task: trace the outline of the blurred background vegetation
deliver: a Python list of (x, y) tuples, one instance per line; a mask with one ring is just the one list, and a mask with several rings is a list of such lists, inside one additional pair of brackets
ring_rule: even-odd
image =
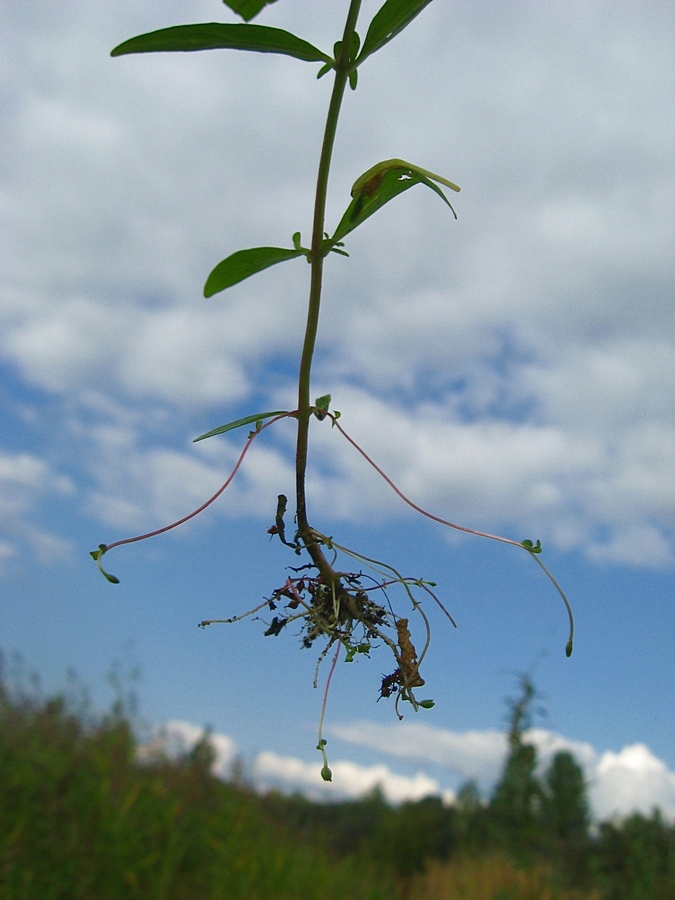
[(86, 691), (72, 675), (63, 693), (44, 698), (37, 678), (14, 666), (11, 676), (0, 666), (0, 895), (4, 898), (315, 898), (465, 898), (471, 900), (618, 898), (666, 900), (675, 896), (675, 828), (656, 811), (649, 817), (637, 814), (620, 821), (591, 823), (582, 770), (569, 752), (558, 752), (542, 777), (538, 773), (536, 749), (525, 740), (536, 691), (530, 679), (522, 677), (518, 696), (509, 703), (508, 753), (499, 782), (489, 797), (482, 797), (474, 783), (464, 784), (452, 808), (434, 797), (390, 807), (378, 790), (357, 801), (318, 804), (298, 795), (258, 794), (240, 777), (241, 767), (236, 765), (228, 783), (211, 774), (215, 755), (206, 733), (195, 746), (178, 755), (154, 742), (152, 753), (139, 741), (133, 694), (125, 695), (117, 673), (109, 678), (117, 694), (109, 712), (95, 714)]

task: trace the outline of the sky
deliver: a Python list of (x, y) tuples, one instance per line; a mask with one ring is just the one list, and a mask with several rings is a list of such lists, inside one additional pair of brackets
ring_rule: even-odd
[[(526, 552), (437, 525), (411, 511), (327, 421), (312, 425), (308, 485), (309, 520), (338, 543), (395, 566), (406, 577), (432, 580), (457, 629), (428, 597), (422, 602), (433, 632), (422, 673), (435, 708), (396, 716), (392, 700), (377, 700), (382, 677), (392, 668), (384, 648), (335, 667), (323, 725), (333, 783), (321, 783), (317, 731), (331, 655), (316, 669), (319, 650), (305, 650), (291, 628), (266, 638), (261, 618), (199, 629), (199, 621), (245, 614), (283, 585), (298, 558), (269, 535), (279, 493), (294, 495), (293, 420), (280, 421), (257, 438), (232, 484), (203, 514), (165, 535), (110, 551), (104, 562), (121, 584), (106, 583), (88, 554), (98, 546), (159, 528), (196, 509), (225, 482), (246, 440), (245, 429), (195, 444), (192, 438), (229, 421), (268, 409), (293, 409), (310, 270), (302, 259), (286, 262), (207, 300), (202, 285), (216, 263), (240, 248), (290, 245), (295, 230), (309, 238), (315, 176), (331, 78), (315, 79), (318, 66), (285, 57), (226, 51), (110, 58), (110, 49), (134, 35), (185, 22), (237, 21), (217, 0), (148, 4), (28, 1), (3, 5), (0, 52), (0, 642), (10, 679), (23, 667), (38, 672), (45, 692), (60, 690), (73, 670), (102, 709), (117, 689), (136, 693), (144, 729), (191, 741), (209, 727), (223, 773), (238, 759), (253, 784), (333, 799), (355, 797), (379, 784), (392, 802), (437, 794), (449, 801), (469, 777), (488, 795), (504, 764), (507, 705), (527, 674), (539, 691), (532, 733), (543, 767), (557, 750), (570, 749), (583, 767), (596, 817), (660, 809), (675, 817), (673, 549), (673, 230), (672, 5), (659, 2), (436, 2), (359, 71), (358, 90), (346, 94), (329, 188), (327, 222), (337, 225), (355, 178), (379, 160), (400, 157), (458, 182), (457, 221), (434, 193), (415, 186), (345, 239), (350, 258), (328, 257), (312, 397), (330, 393), (345, 429), (414, 502), (443, 519), (516, 539), (541, 539), (544, 560), (570, 598), (577, 624), (574, 654), (566, 659), (567, 615), (559, 596)], [(346, 2), (278, 0), (256, 22), (289, 29), (328, 52), (341, 33)], [(404, 597), (390, 593), (395, 610), (410, 617), (413, 642), (423, 645), (423, 628)], [(364, 0), (360, 35), (381, 4)]]

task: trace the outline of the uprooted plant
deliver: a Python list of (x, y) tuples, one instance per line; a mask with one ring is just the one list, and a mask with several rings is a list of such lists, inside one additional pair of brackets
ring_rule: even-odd
[[(332, 234), (326, 231), (325, 214), (329, 173), (340, 111), (347, 85), (356, 90), (358, 71), (363, 63), (411, 23), (432, 0), (386, 0), (369, 24), (362, 44), (356, 29), (362, 0), (350, 0), (342, 38), (334, 44), (333, 55), (282, 29), (248, 24), (271, 0), (225, 0), (227, 6), (245, 19), (246, 24), (215, 23), (175, 26), (132, 38), (114, 49), (111, 55), (169, 51), (193, 51), (218, 48), (282, 54), (320, 65), (319, 78), (333, 72), (334, 82), (325, 125), (318, 170), (310, 245), (303, 246), (300, 231), (292, 235), (292, 248), (260, 247), (237, 251), (218, 264), (207, 278), (203, 294), (208, 298), (269, 267), (302, 256), (310, 265), (308, 308), (298, 376), (298, 396), (296, 409), (259, 412), (216, 428), (195, 439), (201, 440), (252, 425), (237, 463), (222, 487), (194, 512), (156, 531), (102, 545), (91, 554), (110, 583), (119, 580), (103, 569), (102, 559), (112, 548), (162, 534), (195, 516), (222, 495), (236, 474), (254, 440), (281, 419), (294, 419), (297, 425), (295, 514), (292, 528), (285, 517), (289, 500), (282, 493), (277, 496), (274, 523), (268, 530), (300, 558), (284, 580), (259, 606), (229, 618), (204, 620), (202, 627), (217, 622), (231, 623), (267, 611), (265, 635), (276, 635), (293, 623), (299, 629), (303, 647), (324, 644), (317, 663), (316, 688), (319, 664), (334, 647), (321, 714), (318, 748), (323, 756), (322, 777), (331, 780), (322, 731), (328, 689), (342, 647), (347, 662), (382, 645), (393, 655), (393, 671), (382, 678), (380, 697), (394, 696), (398, 717), (402, 700), (415, 709), (433, 707), (433, 700), (417, 700), (414, 690), (424, 685), (420, 669), (430, 641), (430, 625), (421, 601), (433, 600), (454, 625), (452, 618), (434, 592), (434, 582), (404, 576), (394, 567), (346, 547), (314, 526), (308, 515), (305, 486), (311, 421), (329, 422), (334, 431), (347, 440), (410, 507), (444, 526), (513, 545), (528, 552), (546, 573), (565, 603), (570, 625), (566, 654), (572, 653), (573, 627), (572, 613), (563, 591), (540, 559), (541, 542), (519, 541), (463, 527), (425, 511), (406, 496), (343, 428), (338, 411), (330, 409), (330, 394), (311, 401), (311, 375), (316, 346), (325, 258), (332, 253), (347, 256), (343, 239), (386, 204), (418, 183), (432, 189), (457, 216), (443, 189), (459, 192), (460, 188), (446, 178), (398, 158), (378, 162), (356, 178), (346, 210)], [(413, 613), (420, 618), (424, 633), (423, 649), (418, 653), (411, 637), (410, 617)], [(396, 588), (403, 596), (408, 610), (397, 613), (390, 598)], [(339, 560), (351, 560), (344, 569)]]

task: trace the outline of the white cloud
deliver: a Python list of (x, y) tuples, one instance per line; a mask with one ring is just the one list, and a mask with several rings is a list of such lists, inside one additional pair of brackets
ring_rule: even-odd
[(268, 751), (258, 754), (254, 762), (253, 775), (259, 788), (279, 787), (291, 791), (296, 790), (317, 798), (325, 799), (337, 796), (355, 798), (362, 797), (377, 788), (381, 789), (384, 796), (390, 803), (399, 803), (407, 800), (416, 801), (428, 796), (442, 795), (445, 802), (450, 802), (455, 795), (450, 791), (442, 792), (438, 782), (421, 772), (410, 777), (398, 775), (385, 765), (363, 766), (344, 760), (328, 761), (333, 780), (329, 784), (323, 781), (320, 774), (321, 766), (316, 762), (306, 763), (296, 758), (286, 757)]
[(624, 816), (634, 811), (649, 814), (654, 807), (658, 807), (669, 820), (675, 819), (675, 772), (669, 771), (663, 760), (657, 759), (646, 745), (639, 743), (621, 749), (618, 753), (607, 751), (601, 754), (596, 766), (589, 772), (592, 803), (597, 815), (605, 819), (618, 814)]
[(209, 499), (223, 483), (228, 472), (225, 466), (222, 471), (195, 458), (187, 453), (159, 448), (128, 453), (126, 469), (105, 470), (108, 477), (100, 482), (102, 490), (91, 493), (88, 502), (90, 511), (97, 514), (105, 523), (117, 527), (162, 527), (192, 512)]
[[(256, 787), (261, 790), (275, 788), (290, 792), (298, 791), (316, 799), (357, 798), (379, 788), (390, 803), (399, 803), (407, 800), (416, 801), (427, 796), (440, 796), (449, 804), (454, 798), (454, 792), (441, 790), (438, 782), (421, 772), (410, 777), (397, 774), (385, 765), (364, 766), (345, 760), (329, 761), (334, 780), (330, 784), (322, 781), (319, 761), (308, 763), (293, 757), (283, 757), (273, 752), (263, 750), (251, 763), (250, 776)], [(238, 753), (237, 745), (229, 736), (218, 733), (208, 732), (190, 722), (172, 720), (156, 728), (153, 739), (139, 747), (139, 758), (150, 759), (159, 752), (174, 757), (188, 753), (206, 733), (210, 744), (216, 752), (213, 770), (215, 774), (227, 779)]]
[(212, 770), (216, 775), (227, 777), (237, 754), (237, 745), (229, 736), (217, 733), (212, 733), (189, 722), (181, 720), (171, 720), (155, 729), (155, 734), (151, 740), (139, 746), (138, 755), (141, 760), (151, 759), (158, 754), (165, 754), (172, 758), (188, 753), (206, 735), (210, 745), (215, 752), (215, 757)]
[(36, 511), (44, 500), (55, 497), (68, 497), (76, 491), (71, 479), (58, 473), (48, 463), (32, 454), (24, 453), (13, 454), (0, 451), (0, 527), (4, 533), (0, 539), (0, 570), (4, 563), (19, 554), (19, 548), (28, 550), (29, 554), (34, 554), (40, 562), (49, 563), (68, 554), (71, 548), (70, 542), (35, 524), (33, 518), (38, 518)]
[(332, 725), (326, 730), (334, 737), (346, 742), (419, 763), (433, 763), (444, 767), (462, 779), (474, 778), (483, 782), (494, 780), (504, 757), (505, 741), (503, 733), (495, 731), (455, 733), (416, 723), (379, 724), (367, 721), (360, 721), (343, 725)]
[(660, 530), (648, 524), (628, 523), (616, 529), (610, 540), (595, 542), (586, 549), (591, 560), (601, 563), (642, 566), (650, 568), (667, 568), (672, 564), (673, 558), (672, 544)]
[[(335, 739), (413, 763), (418, 767), (413, 775), (401, 775), (386, 764), (364, 765), (345, 759), (328, 759), (333, 778), (329, 784), (322, 780), (320, 758), (310, 762), (268, 751), (259, 752), (251, 763), (250, 777), (259, 790), (278, 789), (289, 792), (297, 791), (314, 799), (359, 798), (378, 788), (389, 803), (414, 802), (428, 796), (440, 796), (447, 805), (455, 800), (455, 792), (424, 772), (425, 765), (431, 764), (451, 773), (460, 783), (472, 778), (489, 790), (498, 780), (507, 752), (506, 734), (496, 731), (455, 732), (413, 723), (378, 724), (368, 720), (331, 726), (326, 731)], [(636, 744), (614, 751), (599, 752), (586, 742), (574, 741), (544, 729), (533, 729), (525, 734), (525, 739), (535, 744), (539, 755), (539, 770), (542, 776), (557, 752), (570, 752), (585, 773), (591, 808), (596, 821), (638, 812), (649, 815), (657, 806), (666, 818), (675, 819), (675, 774), (643, 744)], [(204, 730), (188, 722), (171, 721), (157, 731), (157, 738), (142, 750), (147, 755), (158, 748), (172, 755), (188, 751), (204, 734)], [(214, 771), (226, 778), (237, 753), (236, 743), (226, 735), (211, 732), (209, 739), (217, 754)]]
[[(582, 548), (592, 560), (658, 567), (673, 560), (669, 531), (668, 333), (669, 259), (673, 223), (666, 200), (672, 179), (663, 75), (669, 64), (662, 10), (634, 18), (580, 5), (561, 27), (557, 12), (515, 7), (496, 20), (471, 4), (455, 14), (436, 4), (413, 25), (419, 38), (367, 64), (336, 151), (332, 216), (357, 172), (393, 149), (463, 182), (457, 224), (433, 195), (406, 196), (350, 240), (351, 260), (329, 260), (317, 372), (353, 423), (377, 423), (362, 433), (375, 458), (421, 503), (452, 498), (452, 509), (434, 511), (476, 526), (534, 528), (563, 548)], [(306, 128), (324, 104), (325, 82), (306, 90), (295, 62), (271, 57), (256, 67), (244, 54), (157, 55), (109, 60), (109, 46), (128, 33), (169, 23), (179, 4), (160, 14), (92, 7), (82, 16), (54, 12), (48, 24), (29, 10), (13, 12), (14, 40), (8, 48), (14, 100), (8, 110), (3, 206), (7, 227), (0, 352), (25, 382), (82, 406), (92, 384), (119, 402), (172, 410), (178, 426), (193, 409), (238, 404), (260, 387), (260, 373), (282, 360), (297, 360), (308, 268), (299, 260), (207, 302), (199, 294), (209, 267), (239, 246), (283, 242), (309, 216), (311, 183), (303, 159), (315, 150)], [(398, 506), (333, 440), (331, 472), (314, 494), (345, 519), (369, 501), (376, 515), (389, 516)], [(209, 474), (170, 446), (131, 460), (130, 480), (162, 481), (153, 466), (164, 461), (175, 476)], [(322, 44), (326, 16), (270, 7), (268, 20), (298, 27)], [(241, 497), (257, 495), (288, 462), (272, 452), (264, 465), (252, 467)], [(120, 522), (132, 513), (134, 501), (102, 483), (108, 515)], [(398, 74), (400, 65), (428, 71), (429, 100)], [(129, 448), (110, 446), (109, 473), (127, 466)], [(454, 52), (449, 57), (438, 36), (447, 32), (450, 15)], [(288, 136), (269, 158), (269, 134)], [(447, 80), (462, 86), (448, 98)], [(406, 130), (393, 125), (405, 113)]]
[[(172, 450), (162, 446), (148, 447), (138, 446), (139, 430), (104, 426), (90, 431), (92, 459), (90, 463), (96, 486), (87, 497), (86, 510), (109, 525), (119, 528), (160, 528), (184, 517), (200, 507), (214, 495), (231, 475), (248, 437), (244, 428), (237, 432), (241, 437), (201, 443), (198, 450)], [(209, 510), (211, 514), (238, 517), (254, 510), (266, 518), (271, 515), (270, 497), (275, 498), (283, 488), (290, 492), (295, 481), (291, 460), (274, 447), (264, 446), (265, 436), (260, 436), (250, 447), (235, 477)], [(123, 446), (125, 465), (117, 463), (120, 442)]]
[[(669, 449), (664, 426), (657, 424), (643, 432), (629, 424), (615, 443), (604, 445), (598, 437), (559, 427), (501, 421), (458, 422), (447, 404), (429, 402), (416, 407), (390, 406), (360, 391), (337, 385), (333, 403), (344, 412), (340, 423), (411, 500), (436, 515), (465, 526), (517, 537), (546, 535), (549, 543), (565, 549), (580, 549), (594, 561), (653, 567), (667, 566), (674, 558), (669, 535), (671, 502)], [(101, 424), (78, 429), (86, 437), (89, 462), (97, 484), (86, 503), (89, 512), (118, 527), (160, 526), (189, 513), (215, 492), (229, 474), (246, 440), (243, 430), (234, 437), (183, 449), (165, 447), (161, 442), (167, 426), (163, 417), (144, 428), (156, 432), (154, 447), (145, 446), (142, 417), (134, 416), (132, 425), (113, 414), (101, 417)], [(334, 428), (314, 424), (315, 449), (308, 491), (313, 508), (336, 519), (356, 520), (367, 510), (371, 519), (381, 521), (407, 515), (407, 507)], [(292, 434), (287, 424), (281, 423), (258, 438), (216, 510), (225, 515), (269, 514), (269, 496), (293, 492)]]
[[(607, 751), (600, 752), (587, 743), (569, 739), (543, 729), (533, 729), (524, 736), (538, 747), (541, 773), (546, 769), (557, 752), (566, 751), (572, 754), (585, 773), (591, 807), (596, 819), (605, 819), (615, 815), (626, 816), (635, 811), (649, 815), (654, 807), (658, 807), (670, 819), (675, 818), (675, 774), (642, 743), (622, 748), (619, 752)], [(420, 767), (429, 762), (442, 767), (463, 781), (473, 778), (485, 786), (492, 786), (499, 777), (507, 749), (506, 734), (494, 731), (460, 733), (413, 723), (381, 724), (363, 721), (331, 726), (327, 732), (337, 739), (384, 754), (413, 761)]]
[(668, 818), (675, 818), (675, 772), (670, 772), (663, 761), (656, 758), (649, 748), (642, 744), (634, 744), (615, 753), (609, 750), (602, 754), (592, 775), (591, 790), (594, 805), (601, 815), (610, 816), (617, 813), (623, 815), (634, 810), (648, 813), (654, 807), (659, 806)]
[[(30, 454), (25, 453), (13, 454), (3, 453), (0, 457), (0, 483), (2, 487), (2, 512), (3, 518), (7, 518), (18, 512), (23, 511), (32, 498), (32, 494), (46, 483), (50, 474), (48, 466), (41, 460)], [(64, 480), (61, 484), (63, 489), (68, 485)]]
[[(505, 536), (521, 538), (525, 533), (547, 534), (549, 541), (565, 549), (580, 549), (592, 559), (656, 567), (668, 565), (674, 558), (671, 543), (671, 451), (665, 426), (657, 425), (644, 433), (629, 423), (615, 440), (561, 426), (497, 420), (458, 421), (449, 403), (429, 402), (415, 407), (391, 406), (360, 391), (337, 386), (332, 402), (343, 412), (342, 426), (413, 502), (452, 522), (481, 530), (510, 532)], [(315, 503), (325, 496), (337, 498), (331, 507), (332, 516), (351, 517), (368, 508), (370, 516), (403, 514), (405, 507), (347, 443), (332, 429), (315, 431), (325, 491), (316, 493)]]
[(585, 773), (590, 804), (596, 819), (605, 820), (615, 816), (624, 817), (634, 812), (650, 815), (654, 808), (658, 808), (669, 821), (675, 819), (675, 772), (669, 770), (665, 762), (657, 758), (647, 746), (641, 743), (626, 746), (617, 752), (607, 750), (600, 752), (587, 743), (569, 740), (560, 735), (541, 729), (535, 729), (527, 733), (526, 738), (537, 746), (542, 771), (549, 765), (555, 753), (562, 751), (571, 752)]
[(89, 391), (93, 384), (100, 390), (119, 392), (131, 401), (151, 400), (180, 407), (183, 411), (212, 404), (234, 404), (251, 391), (250, 369), (271, 346), (287, 339), (288, 325), (284, 323), (283, 306), (267, 298), (259, 311), (267, 326), (261, 330), (259, 320), (251, 317), (245, 301), (231, 304), (225, 310), (202, 305), (178, 307), (170, 303), (160, 309), (130, 307), (128, 303), (112, 304), (80, 295), (42, 306), (39, 302), (12, 311), (8, 330), (0, 341), (0, 348), (7, 360), (15, 364), (27, 382), (53, 393)]

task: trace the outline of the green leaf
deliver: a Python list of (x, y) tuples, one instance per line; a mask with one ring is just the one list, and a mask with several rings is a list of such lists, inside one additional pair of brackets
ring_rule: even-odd
[(205, 439), (249, 424), (261, 422), (265, 419), (285, 414), (289, 411), (283, 410), (277, 410), (268, 412), (258, 413), (240, 419), (219, 427), (201, 435), (192, 441), (197, 442)]
[(210, 273), (204, 287), (204, 296), (208, 298), (226, 289), (267, 268), (284, 261), (306, 255), (302, 249), (290, 249), (270, 247), (257, 247), (236, 252), (220, 262)]
[(387, 0), (372, 20), (365, 38), (361, 52), (356, 61), (357, 66), (361, 64), (367, 57), (381, 48), (399, 33), (429, 4), (432, 0)]
[(233, 49), (284, 54), (304, 61), (332, 63), (333, 59), (309, 43), (284, 30), (265, 26), (242, 24), (206, 23), (175, 26), (134, 37), (115, 47), (111, 53), (113, 57), (136, 53), (183, 51), (187, 52), (211, 49)]
[(239, 15), (247, 22), (254, 18), (264, 7), (276, 1), (277, 0), (222, 0), (233, 12)]
[(327, 412), (331, 401), (331, 394), (326, 394), (316, 399), (314, 406), (315, 406), (314, 413), (317, 418), (321, 421), (325, 418)]
[(105, 571), (102, 566), (101, 560), (107, 549), (106, 545), (100, 544), (97, 550), (93, 551), (90, 551), (90, 555), (97, 563), (99, 570), (108, 581), (113, 584), (120, 584), (119, 579), (115, 576)]
[(457, 192), (461, 191), (460, 187), (443, 176), (399, 158), (393, 158), (378, 162), (359, 176), (354, 183), (351, 190), (351, 196), (355, 197), (361, 193), (371, 196), (379, 185), (386, 173), (392, 170), (401, 170), (405, 172), (414, 172), (418, 175), (425, 176), (433, 181), (446, 186)]
[(410, 165), (389, 167), (365, 185), (363, 190), (356, 193), (346, 210), (331, 240), (336, 243), (356, 228), (387, 203), (416, 184), (420, 183), (424, 184), (438, 194), (451, 209), (456, 219), (456, 213), (441, 188), (419, 170)]
[(521, 542), (522, 546), (530, 552), (534, 554), (538, 554), (542, 553), (541, 541), (538, 539), (536, 545), (534, 545), (532, 540), (526, 539)]
[[(356, 31), (353, 31), (350, 36), (350, 42), (347, 54), (347, 61), (352, 62), (357, 59), (360, 43), (360, 37)], [(335, 61), (340, 58), (343, 63), (346, 60), (342, 56), (343, 41), (337, 41), (334, 45), (333, 49)]]

